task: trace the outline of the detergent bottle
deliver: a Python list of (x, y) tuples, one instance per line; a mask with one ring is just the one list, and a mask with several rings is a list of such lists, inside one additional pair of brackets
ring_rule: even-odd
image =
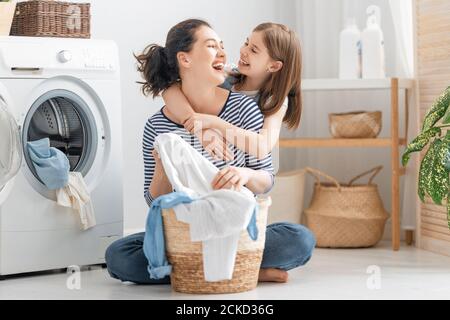
[(361, 78), (361, 33), (357, 26), (354, 18), (350, 18), (352, 19), (348, 19), (347, 24), (345, 29), (341, 31), (340, 38), (339, 70), (339, 79), (356, 79)]
[(372, 5), (367, 8), (366, 13), (368, 14), (367, 25), (362, 34), (362, 78), (367, 79), (376, 79), (385, 78), (385, 64), (384, 41), (383, 33), (380, 27), (380, 22), (381, 16), (379, 6)]

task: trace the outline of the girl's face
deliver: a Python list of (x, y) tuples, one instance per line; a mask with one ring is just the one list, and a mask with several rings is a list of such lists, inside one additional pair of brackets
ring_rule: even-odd
[(193, 79), (197, 79), (198, 81), (210, 83), (215, 86), (222, 84), (225, 80), (224, 65), (226, 62), (226, 54), (224, 50), (223, 43), (215, 31), (208, 27), (202, 26), (196, 31), (195, 36), (196, 40), (190, 52), (179, 53), (179, 58), (180, 67), (184, 68), (191, 74)]
[(238, 64), (238, 68), (240, 73), (248, 77), (261, 79), (268, 77), (270, 68), (274, 61), (270, 57), (267, 49), (264, 43), (263, 36), (262, 32), (253, 32), (243, 45), (240, 50), (240, 59)]

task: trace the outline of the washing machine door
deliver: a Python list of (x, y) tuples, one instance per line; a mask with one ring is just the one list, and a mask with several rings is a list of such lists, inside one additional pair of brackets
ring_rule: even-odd
[(7, 100), (4, 94), (0, 91), (0, 190), (16, 175), (20, 168), (22, 159), (20, 132), (19, 128), (14, 117), (11, 113), (8, 107)]

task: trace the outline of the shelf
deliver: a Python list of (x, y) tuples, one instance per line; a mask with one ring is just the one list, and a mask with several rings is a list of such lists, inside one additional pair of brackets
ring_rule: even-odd
[[(328, 147), (392, 147), (392, 139), (388, 138), (364, 139), (348, 139), (326, 138), (302, 138), (300, 139), (280, 139), (279, 146), (281, 148), (287, 148)], [(399, 145), (405, 145), (405, 139), (399, 139)]]
[[(392, 86), (392, 78), (378, 79), (357, 79), (353, 80), (335, 79), (302, 79), (302, 91), (334, 90), (359, 90), (382, 89), (390, 89)], [(398, 79), (398, 89), (409, 89), (413, 88), (414, 84), (414, 80), (410, 79)]]

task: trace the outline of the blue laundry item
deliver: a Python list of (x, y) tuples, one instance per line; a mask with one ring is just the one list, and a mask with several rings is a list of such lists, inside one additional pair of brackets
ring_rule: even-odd
[[(182, 192), (172, 192), (172, 193), (165, 195), (159, 197), (153, 201), (148, 213), (146, 224), (146, 229), (144, 237), (143, 251), (149, 263), (147, 269), (151, 279), (162, 279), (171, 273), (172, 267), (167, 260), (165, 249), (165, 239), (163, 231), (162, 210), (172, 208), (182, 203), (190, 203), (196, 200)], [(252, 240), (256, 240), (258, 236), (258, 231), (256, 223), (256, 217), (258, 206), (255, 206), (255, 208), (248, 226), (247, 231)]]
[(27, 146), (31, 160), (38, 176), (48, 189), (53, 190), (60, 189), (68, 184), (70, 167), (69, 161), (66, 155), (58, 149), (51, 147), (49, 138), (46, 138), (31, 142), (27, 142)]

